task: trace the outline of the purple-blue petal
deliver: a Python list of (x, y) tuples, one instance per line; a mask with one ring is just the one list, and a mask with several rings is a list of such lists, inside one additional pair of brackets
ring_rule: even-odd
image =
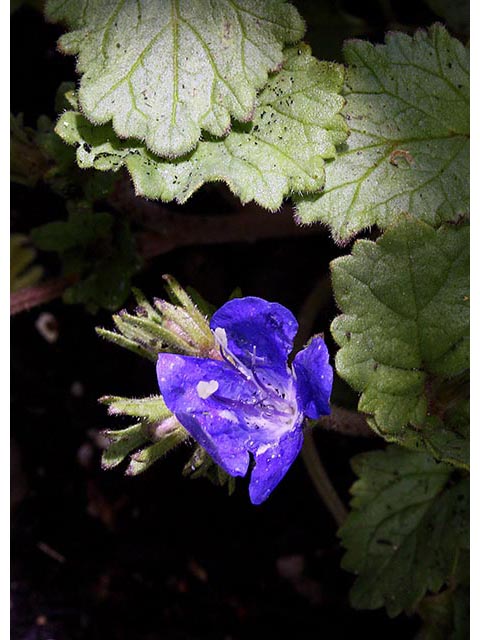
[(246, 297), (229, 301), (224, 305), (212, 316), (210, 324), (213, 331), (219, 328), (224, 329), (228, 340), (228, 348), (246, 367), (251, 368), (253, 362), (257, 369), (273, 369), (282, 377), (287, 376), (286, 364), (288, 356), (292, 349), (293, 341), (298, 329), (298, 324), (292, 313), (285, 307), (277, 303), (272, 303), (256, 297)]
[(266, 447), (261, 447), (255, 454), (255, 466), (252, 471), (249, 488), (249, 494), (252, 503), (258, 505), (267, 499), (273, 490), (283, 478), (301, 450), (303, 442), (303, 434), (301, 428), (298, 428), (286, 434), (278, 442)]
[[(236, 406), (240, 401), (251, 402), (253, 391), (249, 382), (243, 379), (235, 368), (227, 362), (165, 353), (160, 353), (157, 362), (157, 375), (159, 387), (166, 405), (198, 443), (203, 447), (216, 463), (223, 467), (231, 475), (245, 476), (249, 465), (249, 456), (247, 445), (249, 434), (242, 412), (237, 410)], [(199, 383), (211, 384), (213, 380), (218, 383), (218, 390), (205, 398), (200, 397), (197, 387)]]
[(313, 419), (330, 414), (330, 407), (329, 403), (333, 381), (333, 370), (329, 363), (329, 354), (324, 341), (320, 336), (315, 336), (304, 349), (297, 354), (293, 362), (293, 366), (297, 379), (297, 399), (300, 410), (308, 417)]

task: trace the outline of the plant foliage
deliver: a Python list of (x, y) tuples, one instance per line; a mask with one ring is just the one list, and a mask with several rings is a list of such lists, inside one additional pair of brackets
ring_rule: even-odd
[(390, 616), (396, 616), (403, 610), (412, 610), (427, 592), (437, 593), (443, 586), (456, 578), (463, 554), (468, 551), (468, 513), (469, 491), (468, 478), (459, 476), (447, 465), (438, 463), (428, 455), (412, 452), (396, 446), (390, 446), (386, 450), (362, 454), (353, 459), (352, 466), (359, 478), (352, 488), (352, 511), (338, 534), (347, 550), (342, 566), (358, 576), (351, 592), (351, 602), (355, 608), (375, 609), (384, 605)]
[(389, 230), (376, 242), (361, 240), (356, 242), (351, 255), (337, 259), (332, 265), (333, 287), (338, 306), (344, 313), (333, 322), (332, 332), (340, 347), (336, 360), (337, 372), (361, 393), (359, 409), (371, 416), (370, 424), (387, 438), (401, 440), (412, 435), (406, 433), (407, 426), (420, 430), (425, 425), (432, 430), (433, 415), (444, 418), (451, 406), (440, 406), (448, 397), (448, 389), (452, 390), (452, 405), (464, 389), (464, 380), (469, 364), (468, 226), (447, 226), (437, 230), (412, 218), (404, 218), (398, 225)]
[(96, 168), (102, 170), (116, 170), (125, 165), (132, 176), (137, 194), (153, 199), (183, 203), (205, 182), (225, 181), (242, 202), (254, 200), (268, 209), (278, 209), (284, 197), (293, 191), (300, 192), (318, 191), (324, 180), (324, 158), (334, 158), (337, 146), (346, 139), (346, 125), (339, 113), (344, 101), (339, 94), (343, 80), (343, 69), (339, 64), (320, 62), (312, 57), (308, 46), (300, 45), (286, 51), (284, 65), (281, 71), (270, 79), (258, 97), (258, 104), (255, 115), (248, 125), (236, 125), (225, 139), (206, 138), (188, 155), (173, 161), (163, 160), (153, 154), (140, 142), (132, 139), (120, 140), (110, 125), (94, 126), (79, 111), (66, 111), (59, 120), (56, 131), (66, 143), (77, 146), (77, 162), (83, 168)]
[(202, 130), (216, 136), (226, 136), (231, 126), (231, 118), (245, 122), (251, 121), (255, 111), (256, 91), (265, 85), (269, 73), (281, 67), (283, 45), (300, 41), (304, 33), (304, 24), (294, 6), (278, 0), (214, 0), (207, 4), (201, 0), (183, 0), (126, 2), (119, 0), (49, 0), (46, 7), (47, 19), (65, 22), (71, 31), (60, 38), (59, 46), (63, 52), (78, 56), (77, 68), (82, 75), (79, 91), (79, 100), (83, 112), (92, 123), (103, 124), (112, 120), (115, 132), (121, 137), (131, 137), (144, 140), (148, 149), (161, 156), (173, 158), (191, 151), (199, 142)]
[(350, 135), (343, 151), (327, 166), (325, 188), (322, 194), (300, 199), (297, 204), (297, 215), (300, 221), (308, 223), (319, 221), (328, 224), (337, 240), (345, 241), (358, 232), (375, 224), (384, 229), (405, 212), (430, 224), (456, 220), (468, 213), (469, 109), (469, 53), (467, 48), (449, 34), (444, 27), (436, 24), (427, 31), (419, 31), (412, 37), (399, 33), (386, 34), (386, 45), (373, 45), (367, 42), (354, 40), (347, 42), (344, 51), (347, 67), (345, 86), (346, 104), (344, 111), (350, 131)]

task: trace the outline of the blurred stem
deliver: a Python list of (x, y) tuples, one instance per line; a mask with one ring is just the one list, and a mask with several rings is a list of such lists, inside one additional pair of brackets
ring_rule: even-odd
[(43, 283), (20, 289), (10, 294), (10, 315), (14, 315), (22, 311), (26, 311), (51, 301), (61, 296), (66, 288), (75, 282), (75, 277), (63, 277), (45, 281)]
[(331, 405), (331, 413), (312, 422), (311, 427), (319, 426), (322, 430), (334, 431), (343, 435), (358, 437), (375, 437), (375, 432), (369, 427), (364, 415), (356, 411), (333, 405)]
[(301, 453), (305, 465), (313, 484), (328, 510), (336, 522), (337, 526), (341, 526), (347, 517), (347, 510), (338, 495), (332, 483), (318, 454), (315, 444), (312, 431), (309, 429), (304, 430), (304, 442)]
[(186, 212), (179, 212), (159, 202), (153, 202), (136, 196), (130, 181), (119, 181), (116, 185), (114, 193), (109, 200), (111, 205), (117, 210), (127, 215), (145, 230), (137, 234), (137, 244), (139, 252), (144, 259), (150, 259), (181, 247), (196, 245), (204, 245), (246, 242), (251, 243), (266, 239), (278, 238), (307, 237), (324, 234), (325, 230), (320, 226), (302, 226), (297, 224), (294, 219), (292, 208), (285, 204), (279, 212), (272, 214), (254, 203), (235, 207), (227, 206), (224, 213), (215, 213), (198, 215)]
[[(225, 214), (207, 215), (196, 215), (176, 212), (160, 204), (136, 197), (130, 184), (124, 184), (118, 187), (112, 202), (117, 210), (129, 213), (134, 220), (147, 230), (136, 234), (137, 250), (141, 257), (147, 260), (180, 248), (188, 246), (245, 242), (252, 243), (265, 239), (302, 237), (323, 234), (324, 230), (320, 226), (312, 227), (300, 226), (295, 223), (291, 208), (284, 206), (281, 211), (273, 214), (254, 204), (243, 206)], [(11, 295), (11, 315), (28, 310), (62, 296), (64, 290), (73, 283), (65, 278), (59, 278), (20, 290)]]
[(296, 336), (294, 344), (293, 355), (301, 349), (311, 336), (312, 330), (316, 319), (321, 309), (330, 298), (331, 292), (331, 287), (329, 273), (318, 281), (306, 298), (300, 310), (298, 319), (299, 325), (299, 329)]
[[(347, 515), (347, 511), (336, 491), (329, 477), (317, 451), (311, 429), (307, 428), (304, 431), (304, 442), (301, 453), (305, 466), (315, 488), (338, 526), (343, 523)], [(328, 273), (319, 280), (305, 300), (300, 310), (298, 318), (299, 328), (294, 347), (294, 353), (301, 349), (311, 335), (315, 321), (319, 312), (331, 294), (330, 278)]]

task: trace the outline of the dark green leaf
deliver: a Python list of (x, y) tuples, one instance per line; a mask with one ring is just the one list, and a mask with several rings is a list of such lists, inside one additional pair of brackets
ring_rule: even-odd
[(385, 606), (390, 617), (397, 615), (403, 610), (411, 610), (429, 592), (436, 593), (455, 576), (460, 556), (469, 546), (468, 524), (469, 520), (469, 485), (467, 479), (447, 465), (437, 462), (426, 454), (412, 452), (396, 446), (389, 446), (386, 450), (363, 454), (353, 459), (352, 466), (359, 478), (352, 487), (352, 510), (339, 533), (346, 550), (342, 567), (358, 575), (350, 595), (354, 608), (374, 609)]
[[(333, 288), (337, 303), (343, 313), (332, 323), (332, 333), (341, 348), (336, 357), (337, 372), (361, 393), (359, 409), (372, 417), (372, 425), (387, 438), (401, 436), (408, 424), (420, 429), (431, 412), (444, 420), (445, 408), (440, 409), (438, 396), (443, 397), (451, 386), (457, 394), (455, 375), (463, 378), (469, 367), (469, 239), (469, 227), (450, 226), (436, 230), (414, 219), (406, 218), (375, 242), (361, 240), (355, 243), (351, 256), (339, 258), (332, 263)], [(439, 382), (442, 394), (431, 394), (432, 384)]]

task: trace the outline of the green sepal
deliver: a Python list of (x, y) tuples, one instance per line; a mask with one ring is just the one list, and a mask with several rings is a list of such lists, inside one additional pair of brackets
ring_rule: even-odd
[(113, 316), (113, 320), (118, 330), (128, 337), (138, 336), (147, 341), (149, 346), (157, 352), (163, 351), (167, 348), (180, 353), (188, 354), (193, 350), (193, 346), (189, 342), (173, 332), (167, 329), (158, 322), (139, 316), (135, 316), (125, 312), (121, 312)]
[(36, 284), (41, 278), (43, 274), (43, 268), (39, 265), (35, 264), (37, 253), (29, 244), (27, 237), (21, 234), (10, 234), (10, 291), (14, 292), (20, 289)]
[(157, 355), (153, 353), (145, 347), (138, 343), (125, 337), (125, 336), (119, 333), (105, 329), (100, 327), (96, 327), (95, 330), (98, 335), (104, 339), (110, 342), (128, 350), (140, 356), (153, 361), (156, 361)]
[(133, 290), (138, 305), (132, 313), (123, 310), (112, 317), (118, 333), (102, 329), (97, 329), (99, 335), (155, 362), (160, 352), (180, 353), (186, 355), (206, 357), (216, 349), (213, 335), (210, 330), (207, 317), (203, 315), (183, 288), (170, 276), (164, 276), (168, 293), (173, 303), (155, 299), (154, 305), (150, 304), (142, 293), (138, 289)]
[(235, 489), (236, 481), (235, 477), (231, 476), (214, 462), (210, 455), (200, 446), (196, 446), (190, 458), (183, 468), (183, 475), (192, 479), (205, 478), (209, 480), (215, 485), (227, 487), (228, 495), (232, 495)]
[(132, 455), (129, 465), (126, 471), (126, 475), (137, 475), (145, 471), (159, 459), (178, 445), (183, 442), (189, 437), (187, 432), (183, 428), (179, 428), (172, 431), (164, 436), (157, 442)]
[(114, 396), (105, 396), (99, 399), (99, 402), (108, 406), (108, 411), (109, 415), (126, 415), (141, 418), (153, 423), (153, 422), (162, 421), (171, 415), (171, 413), (165, 404), (161, 396), (155, 396), (137, 399), (133, 398), (126, 398)]
[(122, 462), (131, 452), (140, 447), (149, 441), (149, 429), (148, 424), (141, 422), (122, 430), (114, 431), (109, 430), (104, 431), (102, 435), (110, 442), (102, 455), (102, 468), (106, 470), (114, 468)]
[(193, 320), (206, 335), (210, 334), (208, 324), (204, 315), (199, 310), (185, 289), (183, 289), (176, 279), (170, 275), (166, 274), (163, 277), (167, 291), (173, 303), (175, 303), (186, 311)]

